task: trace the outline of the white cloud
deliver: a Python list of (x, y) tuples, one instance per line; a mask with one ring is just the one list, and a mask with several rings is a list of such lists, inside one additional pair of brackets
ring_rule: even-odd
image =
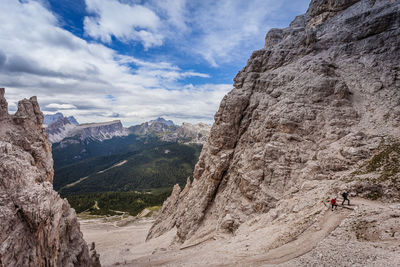
[(46, 108), (51, 109), (55, 109), (59, 110), (66, 109), (76, 109), (76, 106), (75, 106), (71, 104), (64, 104), (53, 103), (46, 105)]
[[(297, 0), (295, 6), (291, 0), (248, 0), (244, 1), (234, 0), (222, 0), (218, 1), (212, 0), (152, 0), (142, 1), (126, 0), (121, 3), (122, 0), (85, 0), (88, 8), (94, 15), (85, 18), (85, 27), (86, 33), (93, 37), (109, 43), (112, 35), (123, 42), (132, 40), (141, 42), (145, 48), (161, 45), (168, 42), (185, 53), (199, 55), (212, 66), (216, 67), (222, 64), (233, 62), (245, 62), (252, 50), (263, 48), (265, 35), (270, 28), (288, 26), (285, 17), (290, 13), (291, 19), (305, 11), (310, 0)], [(142, 3), (142, 5), (132, 4), (132, 1)]]
[(221, 64), (238, 60), (243, 61), (248, 57), (250, 52), (256, 49), (261, 49), (264, 44), (264, 36), (269, 29), (274, 26), (279, 26), (271, 18), (277, 17), (276, 12), (281, 12), (280, 10), (286, 1), (266, 0), (256, 0), (242, 1), (230, 0), (218, 1), (204, 0), (197, 3), (198, 5), (191, 16), (191, 24), (194, 25), (194, 31), (199, 32), (194, 38), (195, 45), (192, 49), (215, 67)]
[(131, 5), (127, 3), (121, 3), (116, 0), (85, 0), (87, 8), (87, 11), (93, 14), (93, 16), (84, 17), (84, 28), (86, 33), (91, 37), (99, 39), (104, 42), (109, 43), (111, 42), (111, 37), (114, 36), (124, 42), (135, 41), (141, 42), (145, 48), (162, 45), (164, 36), (159, 31), (160, 23), (160, 19), (152, 10), (140, 5)]
[(54, 15), (36, 1), (26, 1), (2, 0), (2, 7), (8, 11), (3, 13), (0, 28), (0, 87), (6, 87), (6, 95), (11, 111), (15, 111), (17, 101), (23, 98), (36, 95), (44, 112), (54, 112), (60, 110), (66, 116), (74, 115), (81, 122), (107, 121), (117, 116), (127, 125), (145, 121), (162, 115), (178, 122), (212, 121), (221, 99), (232, 86), (223, 84), (217, 85), (213, 84), (198, 86), (186, 85), (183, 90), (179, 80), (189, 76), (208, 77), (207, 74), (189, 70), (183, 70), (168, 61), (150, 62), (119, 54), (115, 51), (100, 44), (90, 43), (59, 27), (58, 22)]
[[(173, 35), (180, 34), (190, 33), (190, 28), (187, 24), (189, 21), (190, 15), (190, 11), (188, 10), (187, 1), (185, 0), (165, 0), (161, 1), (157, 0), (152, 0), (147, 3), (148, 7), (154, 10), (163, 18), (164, 22), (163, 24), (169, 26), (166, 28), (171, 28), (176, 29)], [(163, 30), (166, 31), (165, 27)]]
[[(162, 116), (180, 122), (211, 121), (221, 99), (232, 86), (227, 84), (210, 84), (199, 86), (183, 84), (182, 80), (188, 77), (210, 78), (209, 74), (189, 69), (182, 69), (168, 59), (168, 55), (162, 55), (162, 59), (149, 61), (121, 54), (99, 43), (87, 41), (63, 29), (55, 15), (37, 1), (1, 0), (3, 11), (0, 26), (0, 87), (5, 87), (11, 110), (15, 111), (17, 100), (33, 95), (37, 95), (42, 108), (47, 112), (61, 110), (66, 116), (75, 115), (80, 122), (106, 121), (117, 116), (128, 125)], [(167, 51), (175, 50), (181, 53), (186, 63), (195, 60), (200, 56), (214, 66), (232, 62), (243, 62), (251, 51), (262, 47), (265, 34), (270, 26), (277, 26), (286, 17), (285, 12), (297, 14), (306, 8), (308, 0), (298, 0), (294, 6), (292, 1), (254, 0), (243, 1), (227, 0), (222, 1), (200, 0), (167, 0), (163, 1), (153, 0), (144, 1), (130, 0), (86, 0), (87, 8), (91, 13), (85, 19), (85, 29), (87, 34), (104, 42), (109, 42), (115, 37), (124, 42), (141, 42), (146, 49), (166, 43), (169, 47)]]

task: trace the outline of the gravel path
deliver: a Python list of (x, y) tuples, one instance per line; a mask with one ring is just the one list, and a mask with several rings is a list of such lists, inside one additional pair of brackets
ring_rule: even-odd
[(388, 204), (362, 199), (352, 199), (352, 205), (349, 209), (345, 209), (340, 206), (335, 212), (327, 210), (312, 224), (291, 240), (276, 248), (268, 249), (265, 246), (268, 235), (261, 239), (259, 232), (254, 232), (247, 235), (239, 234), (233, 238), (221, 235), (208, 239), (197, 245), (183, 249), (178, 246), (170, 246), (175, 235), (174, 231), (145, 243), (146, 235), (153, 221), (144, 219), (127, 225), (123, 227), (117, 227), (111, 223), (106, 223), (99, 220), (89, 220), (81, 221), (81, 228), (87, 242), (95, 241), (103, 266), (123, 265), (128, 266), (274, 266), (338, 266), (400, 266), (400, 204)]

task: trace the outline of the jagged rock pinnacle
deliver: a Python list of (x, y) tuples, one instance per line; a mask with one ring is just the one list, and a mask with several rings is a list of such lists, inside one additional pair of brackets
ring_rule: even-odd
[(98, 255), (94, 250), (89, 253), (89, 249), (83, 238), (75, 212), (69, 205), (67, 201), (62, 199), (52, 188), (53, 172), (53, 163), (50, 144), (45, 130), (42, 126), (43, 118), (36, 97), (19, 101), (17, 112), (13, 115), (9, 115), (7, 109), (7, 103), (4, 97), (4, 88), (0, 88), (0, 198), (1, 202), (0, 223), (0, 265), (9, 266), (99, 266)]

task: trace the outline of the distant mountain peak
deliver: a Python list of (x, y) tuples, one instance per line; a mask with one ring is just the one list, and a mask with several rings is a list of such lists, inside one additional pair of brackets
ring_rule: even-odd
[(171, 120), (165, 120), (164, 118), (160, 117), (156, 118), (158, 119), (152, 120), (148, 123), (151, 124), (153, 124), (155, 122), (159, 122), (165, 124), (169, 126), (173, 126), (175, 125), (173, 121)]
[(79, 125), (78, 121), (72, 116), (68, 116), (67, 118), (71, 123), (75, 125)]
[(45, 125), (49, 125), (55, 122), (60, 119), (66, 118), (69, 122), (75, 125), (79, 125), (78, 121), (72, 116), (66, 117), (60, 112), (58, 112), (54, 114), (48, 114), (44, 115), (44, 119), (43, 122)]
[(43, 123), (47, 125), (49, 125), (54, 122), (55, 122), (60, 118), (64, 118), (64, 115), (62, 113), (58, 112), (59, 113), (52, 114), (48, 114), (44, 115), (44, 118)]

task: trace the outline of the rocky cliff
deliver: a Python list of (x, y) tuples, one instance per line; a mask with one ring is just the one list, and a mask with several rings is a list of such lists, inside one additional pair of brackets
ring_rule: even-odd
[(288, 242), (304, 231), (325, 209), (321, 203), (345, 189), (355, 194), (391, 201), (400, 200), (400, 177), (398, 172), (400, 125), (400, 1), (383, 0), (312, 0), (307, 13), (297, 17), (286, 29), (272, 29), (266, 36), (265, 47), (253, 53), (246, 65), (235, 78), (233, 90), (223, 98), (207, 143), (204, 147), (194, 172), (194, 181), (182, 192), (176, 187), (149, 233), (148, 239), (161, 235), (173, 228), (177, 229), (176, 241), (188, 243), (209, 237), (217, 232), (234, 233), (246, 223), (263, 227), (279, 219), (280, 236), (271, 233), (271, 247)]
[(22, 100), (18, 104), (18, 111), (13, 115), (9, 115), (4, 89), (0, 87), (0, 207), (0, 266), (99, 266), (99, 257), (93, 246), (91, 252), (83, 239), (75, 213), (66, 200), (61, 199), (57, 193), (52, 189), (53, 171), (53, 163), (50, 144), (47, 139), (47, 134), (42, 126), (43, 118), (36, 97)]

